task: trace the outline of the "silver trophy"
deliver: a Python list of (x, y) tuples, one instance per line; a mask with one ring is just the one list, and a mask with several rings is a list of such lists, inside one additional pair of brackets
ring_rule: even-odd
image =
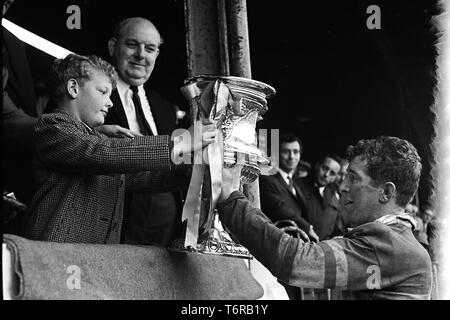
[(192, 120), (200, 120), (208, 118), (216, 122), (221, 133), (216, 141), (194, 155), (194, 163), (192, 176), (182, 215), (184, 231), (183, 236), (172, 244), (171, 249), (175, 251), (185, 251), (250, 259), (253, 258), (246, 248), (234, 242), (219, 221), (215, 207), (221, 191), (222, 171), (223, 167), (231, 167), (236, 164), (237, 152), (245, 155), (245, 162), (239, 178), (242, 185), (254, 182), (260, 173), (260, 166), (269, 164), (269, 160), (265, 158), (257, 146), (256, 123), (267, 110), (267, 99), (275, 94), (275, 89), (264, 83), (246, 78), (227, 76), (201, 76), (189, 78), (181, 89), (185, 97), (190, 101)]

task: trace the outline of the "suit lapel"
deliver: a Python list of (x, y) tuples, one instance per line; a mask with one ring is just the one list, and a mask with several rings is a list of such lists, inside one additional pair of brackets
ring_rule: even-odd
[(279, 172), (278, 171), (276, 175), (279, 181), (279, 182), (293, 198), (297, 201), (303, 201), (302, 197), (297, 196), (301, 193), (299, 193), (299, 189), (296, 183), (294, 181), (294, 187), (297, 193), (297, 195), (294, 195), (294, 193), (290, 190), (289, 186), (285, 181)]
[(287, 191), (293, 196), (294, 196), (294, 195), (291, 191), (288, 185), (283, 178), (279, 172), (277, 172), (276, 176), (279, 181), (279, 182), (286, 190)]
[(152, 93), (152, 91), (148, 89), (144, 87), (146, 94), (147, 99), (150, 106), (151, 111), (156, 127), (157, 131), (159, 135), (163, 134), (167, 134), (165, 128), (161, 127), (164, 122), (161, 118), (163, 118), (161, 116), (164, 112), (163, 106), (160, 105), (157, 100)]
[(159, 135), (170, 135), (176, 128), (177, 119), (176, 118), (174, 107), (170, 102), (165, 99), (156, 92), (152, 90), (147, 86), (144, 85), (144, 87), (149, 104), (151, 108), (152, 113), (157, 129)]
[(117, 89), (114, 89), (112, 93), (110, 98), (113, 103), (113, 107), (111, 108), (111, 112), (114, 112), (118, 121), (118, 123), (117, 124), (121, 126), (129, 129), (129, 125), (120, 96)]
[(331, 187), (326, 187), (324, 190), (323, 205), (325, 208), (328, 204), (328, 206), (331, 206), (337, 209), (339, 208), (339, 200), (335, 194), (335, 189)]
[(295, 188), (298, 199), (303, 203), (306, 203), (306, 199), (302, 191), (301, 190), (301, 189), (295, 181), (294, 179), (294, 188)]

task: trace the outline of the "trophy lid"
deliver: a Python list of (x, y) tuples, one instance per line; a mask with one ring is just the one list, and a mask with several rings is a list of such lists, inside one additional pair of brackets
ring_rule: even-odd
[(235, 88), (239, 88), (241, 90), (246, 89), (260, 93), (264, 94), (264, 98), (267, 99), (272, 97), (276, 94), (276, 90), (271, 86), (265, 83), (255, 80), (248, 78), (232, 76), (225, 76), (203, 75), (198, 75), (185, 80), (185, 85), (187, 85), (204, 81), (207, 82), (219, 79), (228, 85), (231, 89)]

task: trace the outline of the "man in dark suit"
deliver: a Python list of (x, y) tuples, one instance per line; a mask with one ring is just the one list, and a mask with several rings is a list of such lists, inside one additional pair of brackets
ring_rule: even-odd
[[(117, 89), (112, 92), (111, 99), (114, 106), (106, 117), (105, 124), (116, 124), (144, 135), (170, 135), (176, 128), (176, 114), (174, 106), (150, 88), (146, 83), (150, 77), (159, 53), (159, 49), (163, 41), (154, 24), (147, 19), (135, 17), (126, 19), (119, 23), (108, 43), (109, 52), (119, 76)], [(133, 191), (125, 193), (124, 224), (121, 242), (137, 244), (156, 244), (166, 246), (170, 244), (175, 236), (179, 234), (181, 226), (182, 192), (176, 192), (154, 193)]]
[[(2, 70), (2, 120), (3, 130), (2, 153), (3, 199), (3, 229), (4, 233), (19, 234), (20, 230), (20, 224), (27, 206), (30, 202), (33, 195), (35, 182), (33, 172), (34, 158), (32, 152), (32, 129), (37, 121), (36, 97), (33, 80), (24, 42), (2, 27), (2, 57), (3, 61)], [(5, 15), (13, 1), (5, 0), (2, 6), (2, 17)]]
[[(320, 241), (322, 241), (330, 238), (339, 222), (338, 218), (339, 210), (338, 187), (337, 182), (341, 167), (340, 162), (340, 158), (334, 155), (325, 155), (315, 166), (312, 174), (304, 178), (298, 178), (296, 181), (305, 199), (305, 211), (307, 219), (313, 226), (316, 231)], [(313, 289), (304, 289), (306, 296), (314, 294), (316, 300), (328, 300), (328, 290)]]
[[(301, 157), (302, 147), (301, 141), (293, 134), (280, 135), (279, 166), (278, 171), (275, 175), (269, 176), (260, 176), (260, 189), (261, 209), (272, 222), (285, 231), (293, 235), (296, 226), (303, 231), (314, 241), (318, 242), (319, 238), (315, 232), (313, 226), (306, 218), (306, 208), (305, 199), (300, 189), (294, 180), (294, 176)], [(281, 282), (285, 288), (290, 299), (295, 300), (301, 299), (301, 291), (296, 287), (291, 286)], [(292, 228), (288, 223), (296, 223)]]
[(305, 198), (306, 208), (306, 214), (308, 221), (313, 225), (321, 241), (327, 239), (333, 231), (338, 216), (339, 204), (339, 200), (337, 196), (337, 181), (341, 166), (339, 157), (332, 155), (326, 155), (316, 164), (314, 172), (311, 176), (296, 180)]
[[(2, 28), (3, 42), (2, 40), (3, 72), (3, 137), (3, 173), (4, 189), (15, 193), (16, 197), (21, 201), (28, 204), (32, 197), (34, 184), (33, 177), (31, 144), (32, 146), (32, 127), (37, 122), (36, 97), (33, 80), (24, 43), (4, 28)], [(4, 15), (12, 1), (4, 1), (2, 15)]]
[(278, 171), (275, 175), (269, 176), (260, 176), (260, 194), (262, 210), (274, 224), (283, 220), (291, 220), (313, 240), (318, 241), (318, 238), (312, 226), (306, 218), (306, 210), (304, 197), (293, 177), (300, 159), (302, 149), (300, 140), (294, 135), (290, 134), (280, 136), (279, 166)]

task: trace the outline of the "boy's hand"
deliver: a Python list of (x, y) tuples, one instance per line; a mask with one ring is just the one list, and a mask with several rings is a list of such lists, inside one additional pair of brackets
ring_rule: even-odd
[(196, 121), (191, 127), (181, 134), (173, 138), (174, 142), (174, 154), (179, 155), (191, 153), (200, 150), (211, 143), (215, 142), (216, 137), (218, 133), (218, 130), (215, 123), (206, 120), (202, 121)]

